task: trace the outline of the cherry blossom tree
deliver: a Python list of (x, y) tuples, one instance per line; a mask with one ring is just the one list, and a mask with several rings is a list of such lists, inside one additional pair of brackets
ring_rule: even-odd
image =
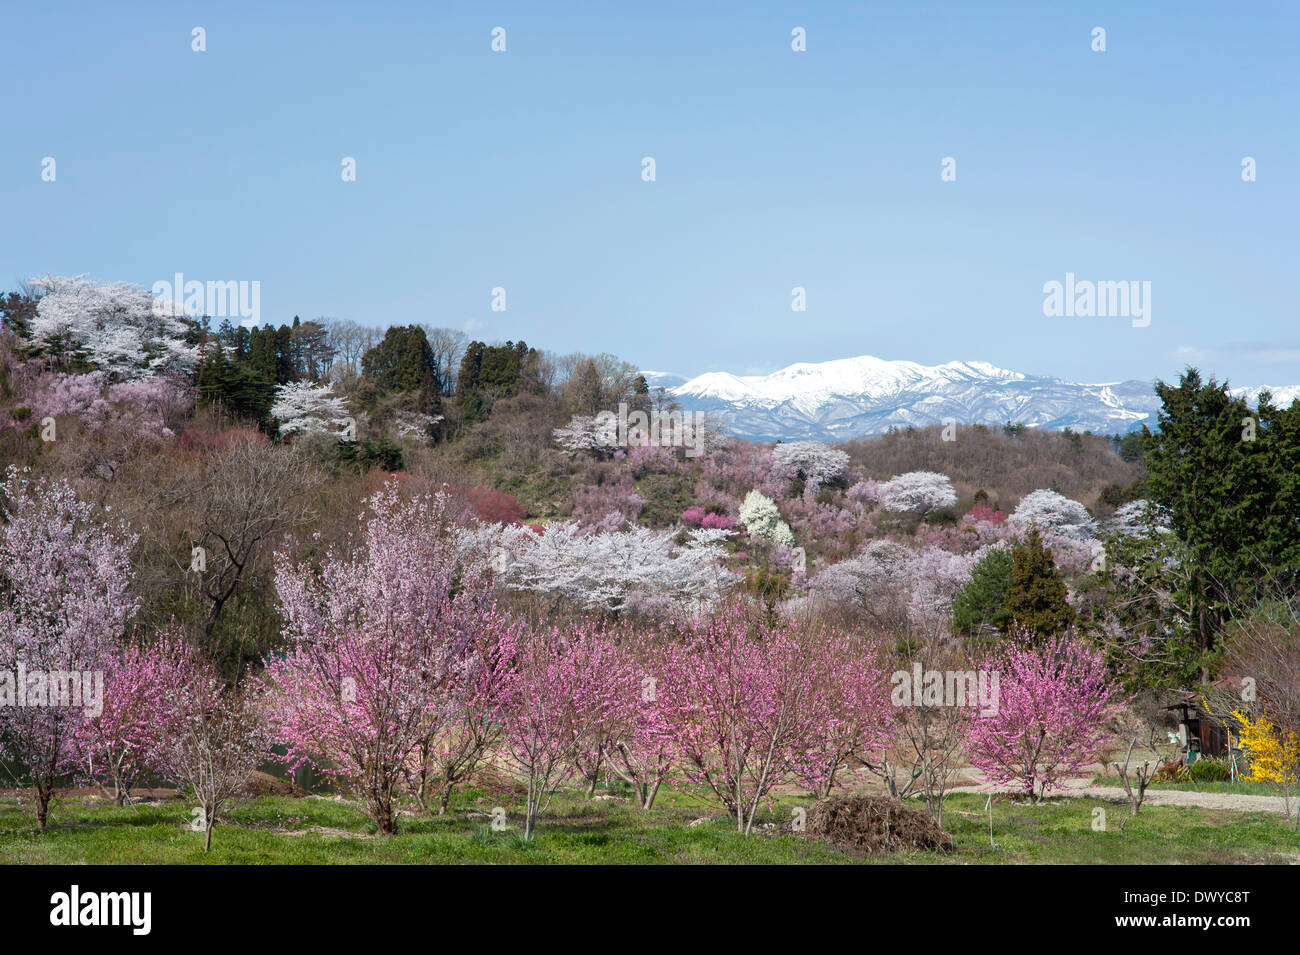
[(525, 534), (511, 536), (509, 553), (502, 551), (505, 583), (514, 589), (540, 593), (572, 603), (584, 609), (616, 613), (638, 608), (649, 611), (659, 606), (698, 611), (715, 606), (734, 583), (734, 576), (721, 565), (726, 553), (720, 542), (730, 536), (727, 530), (692, 529), (681, 544), (678, 532), (634, 526), (618, 531), (587, 532), (574, 522), (558, 522), (550, 524), (541, 535)]
[(545, 812), (558, 787), (573, 774), (577, 756), (594, 744), (616, 711), (615, 686), (603, 669), (610, 659), (606, 635), (585, 625), (565, 631), (536, 631), (525, 640), (518, 655), (518, 680), (512, 702), (505, 715), (505, 741), (502, 752), (510, 764), (524, 779), (526, 787), (524, 839), (531, 839), (539, 816)]
[(158, 752), (164, 741), (183, 730), (174, 702), (181, 698), (193, 674), (193, 663), (177, 632), (164, 633), (154, 645), (129, 647), (107, 676), (101, 711), (81, 724), (76, 731), (74, 770), (99, 784), (113, 799), (117, 807), (126, 804), (135, 781), (147, 773), (159, 771)]
[(131, 589), (130, 549), (134, 541), (123, 529), (105, 526), (95, 508), (80, 499), (67, 482), (35, 479), (11, 466), (2, 489), (4, 522), (0, 524), (0, 754), (23, 765), (35, 790), (37, 824), (44, 831), (56, 780), (69, 762), (79, 759), (77, 729), (102, 701), (104, 675), (118, 659), (127, 622), (138, 606)]
[(1076, 639), (1062, 636), (1033, 645), (1028, 634), (1022, 633), (996, 660), (1000, 686), (996, 715), (972, 719), (968, 741), (970, 762), (985, 772), (992, 784), (1013, 784), (1036, 802), (1067, 777), (1082, 772), (1097, 759), (1106, 734), (1105, 724), (1123, 707), (1117, 687), (1107, 669), (1102, 654)]
[(985, 549), (969, 554), (956, 554), (938, 547), (927, 547), (914, 557), (908, 567), (911, 594), (910, 609), (913, 621), (933, 624), (951, 619), (953, 601), (970, 580), (972, 569), (984, 555)]
[(278, 421), (281, 435), (288, 437), (297, 434), (325, 434), (339, 437), (343, 435), (349, 420), (345, 397), (333, 395), (333, 384), (316, 385), (308, 381), (282, 383), (276, 390), (274, 401), (270, 409), (270, 415)]
[(786, 481), (803, 478), (806, 492), (815, 492), (818, 487), (841, 478), (847, 473), (850, 459), (847, 453), (816, 441), (798, 441), (774, 445), (772, 452), (773, 472)]
[(736, 614), (702, 620), (682, 633), (682, 642), (668, 649), (671, 660), (669, 674), (661, 686), (686, 781), (711, 789), (735, 820), (738, 833), (749, 834), (763, 799), (798, 767), (803, 769), (806, 781), (819, 782), (815, 764), (805, 755), (819, 728), (817, 689), (803, 649), (793, 629), (778, 628), (752, 633)]
[(898, 475), (879, 487), (880, 500), (888, 511), (914, 513), (924, 516), (935, 510), (956, 505), (956, 493), (947, 477), (939, 472), (915, 471)]
[(194, 404), (193, 388), (183, 379), (163, 375), (111, 383), (107, 373), (98, 371), (78, 375), (32, 372), (25, 370), (15, 398), (40, 418), (74, 416), (95, 431), (110, 431), (115, 435), (128, 434), (155, 439), (172, 438), (173, 434), (169, 426)]
[(1124, 537), (1139, 537), (1171, 532), (1172, 520), (1171, 512), (1167, 508), (1144, 499), (1139, 499), (1122, 504), (1115, 512), (1108, 524), (1108, 531), (1112, 534), (1118, 534)]
[(870, 480), (856, 482), (845, 493), (846, 498), (861, 510), (868, 511), (880, 501), (880, 483)]
[(116, 378), (142, 378), (168, 371), (191, 375), (198, 365), (199, 347), (186, 339), (192, 331), (183, 314), (177, 314), (171, 304), (154, 298), (148, 290), (122, 281), (100, 285), (83, 277), (48, 277), (32, 280), (31, 284), (43, 292), (30, 327), (31, 341), (46, 353), (65, 363), (83, 362)]
[[(907, 630), (911, 623), (912, 566), (916, 555), (910, 550), (892, 540), (871, 540), (858, 555), (827, 566), (808, 581), (808, 598), (804, 605), (810, 611), (834, 614), (848, 618), (863, 617), (878, 628), (888, 630)], [(800, 608), (799, 603), (792, 603), (790, 609), (797, 612)]]
[(1043, 533), (1075, 540), (1088, 540), (1092, 538), (1095, 526), (1093, 519), (1085, 507), (1080, 503), (1049, 489), (1041, 489), (1024, 496), (1010, 517), (1008, 522), (1021, 531), (1036, 523)]
[(584, 451), (592, 453), (599, 457), (607, 457), (619, 448), (618, 424), (616, 416), (608, 412), (593, 416), (576, 415), (572, 418), (567, 426), (554, 429), (553, 434), (558, 445), (569, 454), (576, 454)]
[(457, 711), (455, 673), (479, 635), (476, 628), (492, 624), (486, 578), (462, 573), (452, 529), (445, 518), (445, 497), (424, 495), (404, 500), (395, 481), (368, 499), (361, 537), (350, 553), (330, 550), (318, 570), (278, 557), (276, 582), (292, 650), (267, 668), (272, 694), (271, 727), (288, 748), (287, 761), (294, 767), (309, 763), (356, 794), (382, 834), (394, 832), (395, 798), (410, 760), (422, 743), (435, 737)]

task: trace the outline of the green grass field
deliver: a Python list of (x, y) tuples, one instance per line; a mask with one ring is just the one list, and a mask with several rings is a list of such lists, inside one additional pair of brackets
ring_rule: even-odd
[[(849, 864), (853, 863), (1046, 864), (1294, 863), (1300, 860), (1300, 840), (1277, 815), (1149, 805), (1120, 832), (1125, 806), (1088, 799), (1058, 799), (1036, 807), (1003, 800), (993, 803), (993, 848), (982, 795), (956, 794), (948, 800), (944, 827), (956, 837), (955, 854), (906, 853), (872, 857), (837, 849), (788, 830), (792, 807), (811, 805), (808, 799), (784, 798), (759, 821), (766, 826), (745, 838), (712, 802), (682, 793), (666, 793), (651, 814), (640, 813), (623, 800), (593, 801), (579, 793), (560, 793), (531, 843), (522, 841), (516, 813), (502, 832), (492, 831), (481, 794), (471, 791), (454, 800), (448, 816), (439, 818), (403, 816), (397, 836), (379, 837), (361, 812), (338, 801), (313, 798), (266, 797), (237, 806), (216, 830), (211, 854), (203, 855), (201, 834), (189, 831), (190, 807), (183, 799), (120, 809), (94, 800), (67, 798), (56, 805), (48, 832), (40, 833), (14, 797), (0, 798), (0, 864), (368, 864), (423, 863), (697, 864), (702, 863)], [(1105, 807), (1107, 831), (1094, 831), (1094, 807)]]

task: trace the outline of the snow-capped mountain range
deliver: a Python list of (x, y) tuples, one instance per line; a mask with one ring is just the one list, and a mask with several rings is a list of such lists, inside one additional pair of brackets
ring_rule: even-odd
[[(1150, 380), (1087, 384), (1011, 371), (980, 361), (955, 361), (933, 366), (864, 356), (816, 363), (795, 363), (766, 376), (741, 376), (714, 371), (689, 379), (667, 372), (642, 371), (650, 387), (664, 387), (686, 410), (706, 412), (720, 420), (735, 436), (757, 441), (790, 440), (841, 441), (885, 432), (891, 427), (923, 426), (954, 421), (961, 425), (980, 424), (999, 426), (1012, 422), (1040, 428), (1086, 430), (1107, 434), (1124, 433), (1145, 423), (1154, 426), (1159, 403)], [(1273, 387), (1274, 403), (1287, 404), (1300, 394), (1300, 386)], [(1259, 389), (1233, 389), (1252, 398)]]

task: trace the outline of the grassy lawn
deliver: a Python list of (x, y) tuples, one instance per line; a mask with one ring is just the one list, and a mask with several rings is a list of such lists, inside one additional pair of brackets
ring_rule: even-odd
[[(238, 806), (216, 830), (211, 855), (202, 853), (201, 835), (188, 830), (189, 804), (181, 800), (121, 809), (89, 800), (66, 799), (56, 805), (48, 833), (37, 833), (31, 815), (20, 810), (14, 798), (0, 798), (0, 863), (185, 864), (598, 863), (744, 863), (809, 864), (887, 863), (1006, 864), (1276, 863), (1300, 861), (1300, 841), (1276, 815), (1149, 805), (1120, 833), (1126, 807), (1087, 799), (1059, 799), (1037, 807), (1002, 800), (993, 804), (994, 847), (990, 847), (983, 795), (957, 794), (949, 798), (944, 825), (955, 837), (958, 851), (952, 856), (916, 853), (871, 857), (835, 848), (788, 831), (792, 807), (811, 804), (808, 799), (784, 798), (759, 820), (767, 826), (744, 839), (714, 803), (688, 794), (666, 793), (651, 814), (640, 813), (621, 800), (590, 801), (581, 793), (560, 793), (531, 843), (521, 840), (515, 814), (504, 832), (493, 832), (478, 793), (471, 791), (455, 800), (446, 818), (403, 817), (398, 835), (382, 839), (359, 811), (335, 800), (267, 797)], [(1106, 808), (1108, 831), (1093, 831), (1093, 807)]]

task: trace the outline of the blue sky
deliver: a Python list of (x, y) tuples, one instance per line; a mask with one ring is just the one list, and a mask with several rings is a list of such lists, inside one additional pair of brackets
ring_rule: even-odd
[[(1297, 224), (1300, 220), (1300, 3), (541, 3), (47, 3), (9, 4), (0, 16), (7, 54), (0, 96), (9, 131), (0, 159), (0, 284), (50, 272), (152, 284), (182, 271), (188, 279), (261, 281), (263, 321), (329, 316), (373, 324), (431, 322), (560, 351), (612, 352), (642, 367), (691, 374), (714, 370), (761, 374), (791, 363), (866, 354), (931, 363), (964, 358), (1083, 381), (1171, 377), (1190, 361), (1239, 385), (1300, 383)], [(1070, 272), (1082, 279), (1151, 281), (1151, 325), (1138, 329), (1125, 318), (1044, 317), (1042, 285)], [(792, 287), (807, 289), (807, 312), (791, 311)], [(490, 31), (505, 27), (507, 52), (492, 53)], [(958, 180), (941, 182), (940, 161), (954, 156)], [(357, 181), (341, 181), (342, 157), (356, 158)], [(791, 51), (793, 27), (806, 28), (807, 52)], [(641, 181), (642, 157), (655, 157), (657, 181)], [(1241, 181), (1244, 156), (1256, 158), (1257, 182)], [(506, 288), (507, 311), (491, 311), (491, 290)], [(1094, 26), (1106, 28), (1106, 53), (1091, 50)], [(57, 180), (41, 181), (43, 157), (56, 158)], [(191, 51), (193, 27), (206, 29), (206, 52)]]

